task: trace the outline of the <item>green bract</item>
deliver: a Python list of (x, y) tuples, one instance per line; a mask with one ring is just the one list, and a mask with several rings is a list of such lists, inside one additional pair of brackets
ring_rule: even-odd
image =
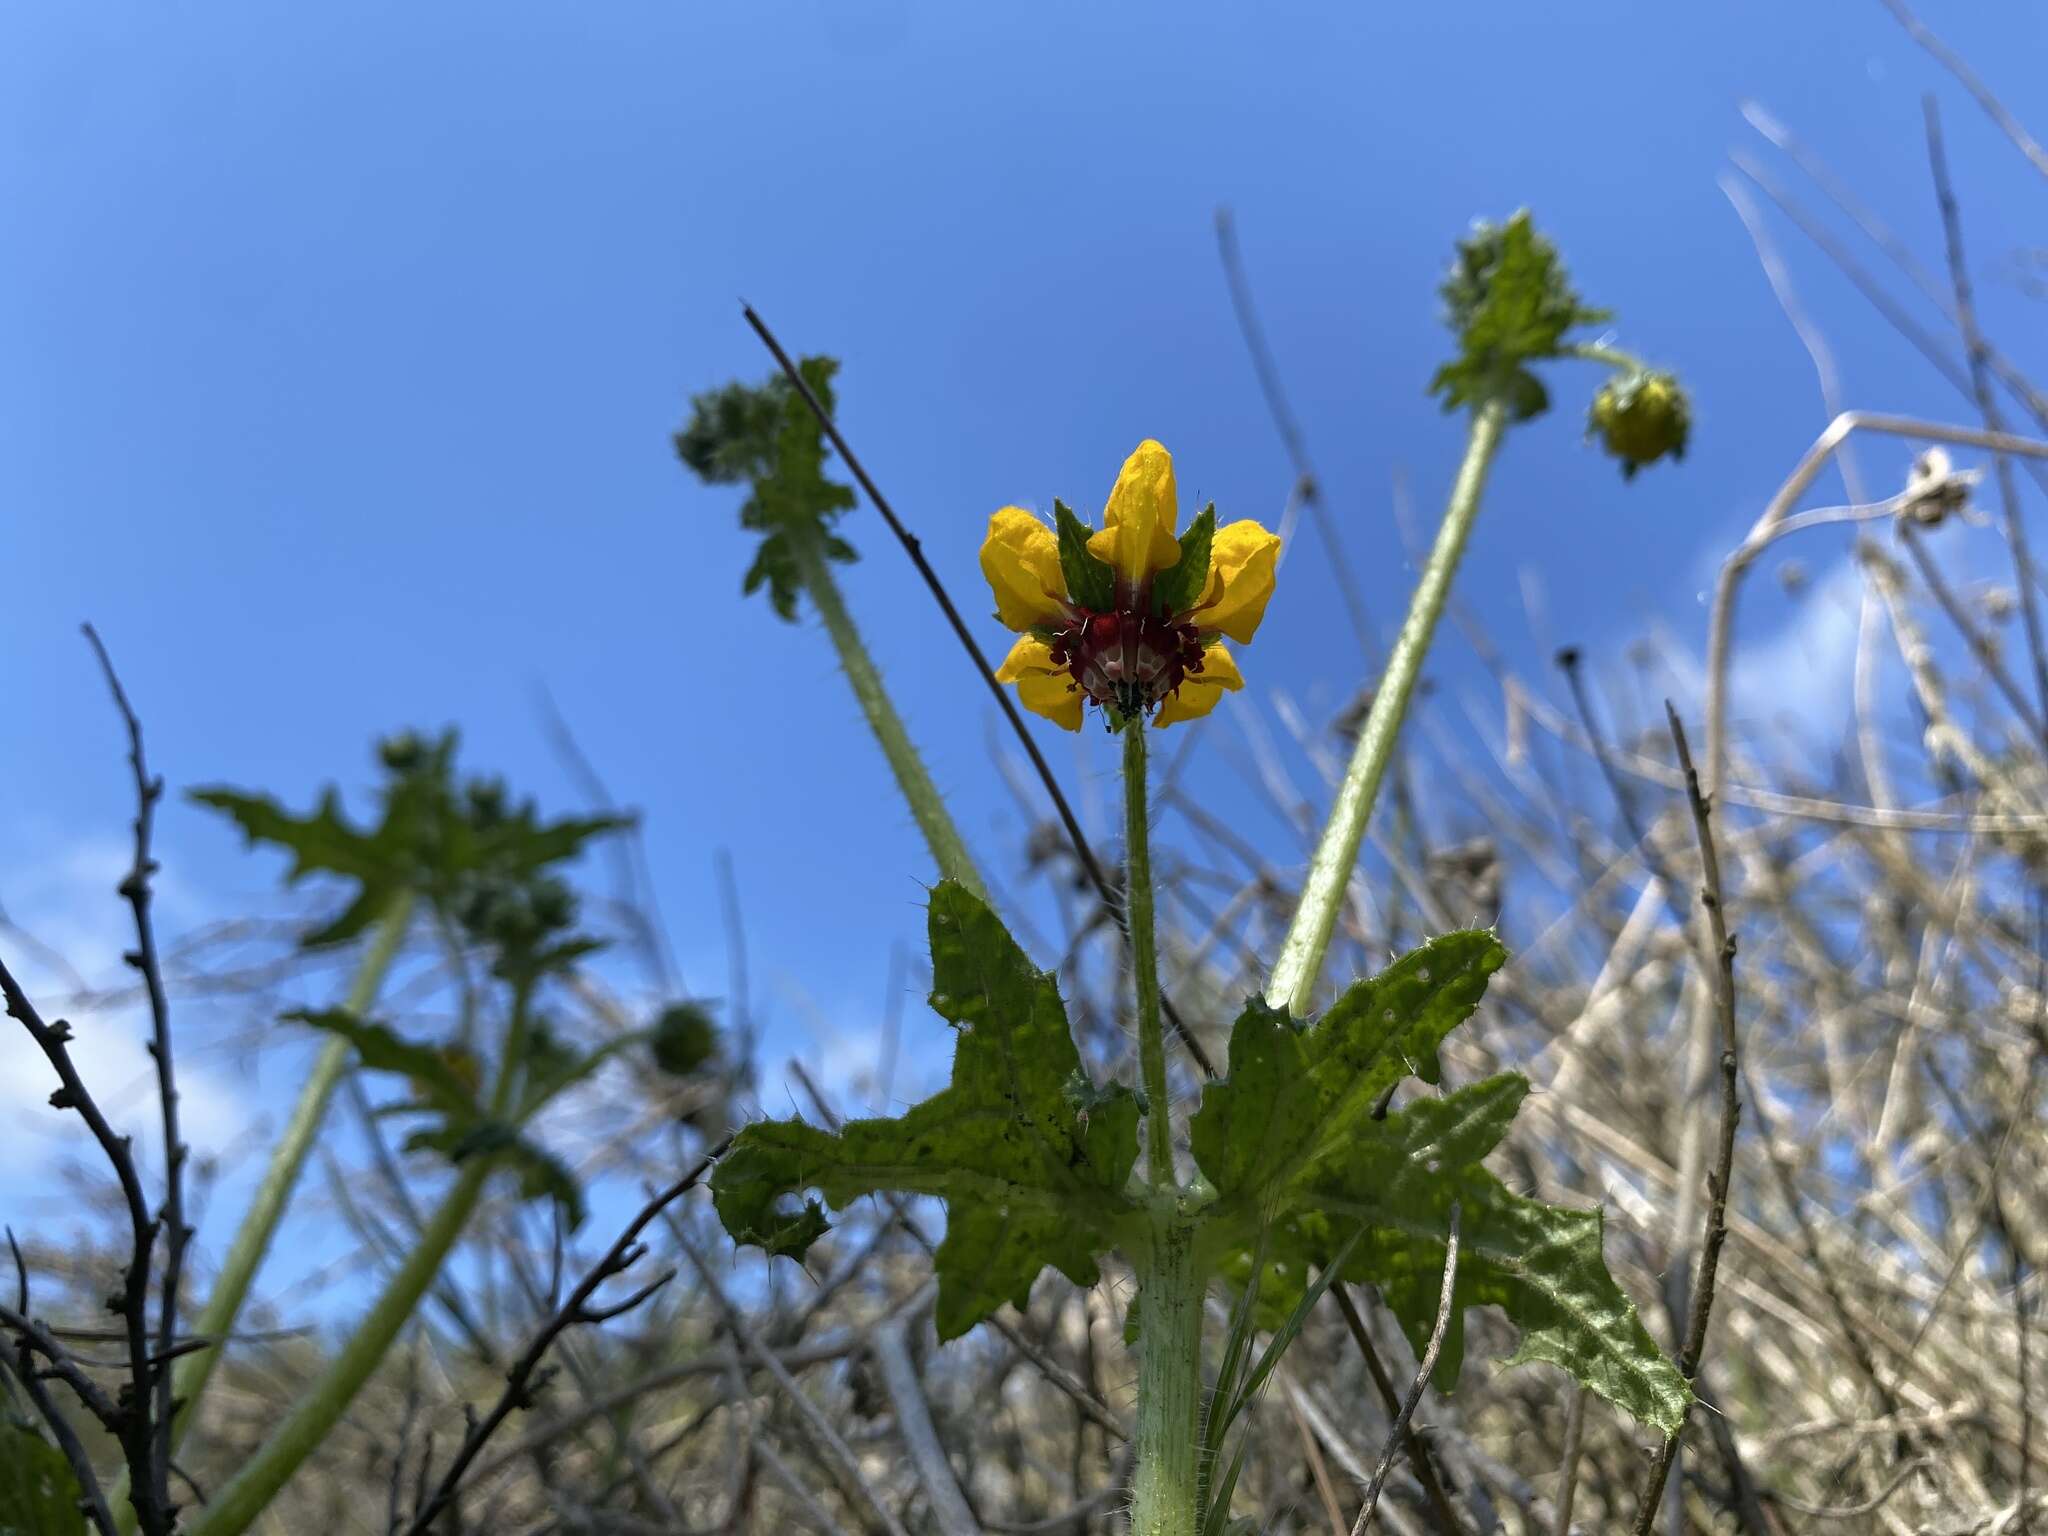
[[(772, 606), (781, 618), (793, 621), (803, 580), (801, 543), (813, 545), (826, 559), (850, 563), (858, 558), (852, 546), (829, 530), (839, 515), (857, 505), (851, 488), (826, 478), (822, 469), (830, 452), (815, 416), (797, 391), (780, 375), (759, 387), (735, 383), (693, 398), (691, 421), (673, 439), (679, 458), (707, 484), (750, 483), (752, 493), (741, 508), (741, 526), (765, 533), (742, 587), (749, 595), (766, 584)], [(803, 359), (799, 366), (805, 382), (829, 413), (835, 401), (831, 381), (840, 364), (823, 356)]]
[(1459, 339), (1460, 354), (1437, 370), (1429, 389), (1443, 394), (1446, 410), (1498, 398), (1515, 421), (1533, 418), (1548, 408), (1548, 392), (1526, 364), (1565, 354), (1567, 333), (1580, 326), (1603, 324), (1610, 312), (1583, 306), (1570, 283), (1554, 245), (1535, 230), (1528, 212), (1518, 212), (1504, 224), (1479, 223), (1459, 246), (1453, 265), (1441, 288), (1449, 323)]

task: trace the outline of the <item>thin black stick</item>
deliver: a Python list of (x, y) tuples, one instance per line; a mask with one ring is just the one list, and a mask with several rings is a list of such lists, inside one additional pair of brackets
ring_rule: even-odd
[(1405, 1433), (1437, 1363), (1454, 1307), (1461, 1224), (1461, 1205), (1455, 1201), (1451, 1205), (1439, 1307), (1418, 1371), (1387, 1437), (1350, 1536), (1362, 1536), (1367, 1529), (1397, 1451), (1403, 1446)]
[[(1684, 772), (1702, 864), (1701, 904), (1705, 912), (1717, 967), (1709, 972), (1722, 1041), (1721, 1059), (1722, 1105), (1715, 1167), (1709, 1176), (1710, 1206), (1692, 1294), (1689, 1320), (1677, 1365), (1689, 1385), (1698, 1374), (1712, 1308), (1719, 1257), (1727, 1232), (1726, 1212), (1740, 1109), (1740, 1063), (1734, 989), (1735, 941), (1728, 931), (1723, 905), (1720, 868), (1710, 822), (1711, 808), (1702, 793), (1684, 729), (1674, 708), (1666, 701), (1667, 716), (1679, 763)], [(1682, 1428), (1663, 1441), (1646, 1475), (1633, 1528), (1634, 1536), (1649, 1536), (1682, 1435)]]
[(650, 1199), (529, 1344), (507, 1373), (507, 1386), (488, 1414), (470, 1426), (462, 1445), (429, 1498), (418, 1509), (404, 1536), (422, 1536), (456, 1497), (462, 1478), (491, 1437), (515, 1411), (532, 1406), (535, 1372), (557, 1338), (573, 1325), (603, 1323), (640, 1305), (675, 1276), (670, 1269), (618, 1303), (591, 1306), (591, 1297), (605, 1281), (623, 1272), (647, 1251), (637, 1240), (641, 1232), (671, 1203), (695, 1187), (731, 1143), (730, 1135), (704, 1154), (690, 1171)]
[[(1080, 862), (1096, 888), (1104, 907), (1112, 914), (1129, 944), (1128, 923), (1121, 899), (1098, 863), (1071, 807), (1018, 710), (924, 553), (920, 542), (898, 518), (784, 348), (750, 304), (745, 306), (742, 314), (775, 359), (793, 388), (799, 393), (870, 500), (913, 563), (1010, 724), (1051, 799)], [(1169, 1000), (1162, 996), (1163, 1010), (1187, 1050), (1207, 1078), (1216, 1078), (1215, 1066)]]
[(1218, 207), (1215, 217), (1218, 246), (1233, 307), (1261, 390), (1296, 475), (1296, 494), (1310, 511), (1361, 648), (1369, 663), (1376, 658), (1376, 646), (1358, 585), (1348, 565), (1307, 453), (1305, 440), (1282, 388), (1280, 378), (1254, 307), (1237, 240), (1233, 215), (1228, 207)]
[[(1972, 288), (1964, 253), (1959, 206), (1953, 190), (1936, 101), (1930, 93), (1923, 100), (1930, 165), (1945, 234), (1945, 248), (1955, 297), (1957, 325), (1964, 342), (1972, 392), (1987, 430), (2001, 433), (2006, 429), (1991, 386), (1988, 349), (1977, 322)], [(2015, 564), (2020, 606), (2034, 670), (2040, 714), (2023, 708), (1991, 657), (1979, 650), (1994, 678), (2039, 738), (2048, 715), (2048, 652), (2034, 583), (2028, 579), (2031, 564), (2011, 459), (2002, 454), (1993, 458), (2004, 515), (2005, 530)]]
[[(150, 850), (155, 808), (164, 785), (147, 771), (140, 725), (97, 634), (87, 624), (83, 632), (95, 651), (127, 731), (137, 797), (134, 862), (117, 889), (133, 910), (138, 944), (123, 957), (143, 977), (152, 1013), (151, 1055), (155, 1058), (166, 1152), (166, 1196), (161, 1215), (152, 1215), (127, 1136), (117, 1135), (86, 1086), (68, 1050), (73, 1033), (66, 1020), (45, 1021), (4, 962), (0, 962), (0, 997), (8, 1014), (23, 1025), (58, 1077), (60, 1087), (50, 1095), (51, 1107), (79, 1112), (115, 1173), (129, 1218), (132, 1242), (120, 1292), (107, 1305), (121, 1320), (127, 1382), (119, 1396), (111, 1399), (87, 1379), (81, 1364), (55, 1338), (27, 1317), (24, 1273), (21, 1311), (0, 1316), (0, 1325), (15, 1335), (14, 1355), (29, 1366), (30, 1393), (69, 1458), (76, 1434), (35, 1378), (32, 1356), (42, 1354), (121, 1448), (128, 1473), (130, 1498), (142, 1536), (169, 1536), (177, 1515), (169, 1495), (172, 1360), (190, 1347), (176, 1339), (177, 1292), (187, 1238), (181, 1186), (185, 1149), (180, 1138), (167, 1002), (150, 915), (150, 879), (157, 867)], [(169, 1227), (156, 1342), (151, 1341), (149, 1308), (155, 1241), (160, 1227)], [(106, 1515), (106, 1531), (113, 1529), (104, 1496), (87, 1465), (80, 1486), (96, 1524)]]
[[(161, 1222), (165, 1232), (165, 1261), (160, 1286), (155, 1362), (172, 1358), (184, 1256), (192, 1231), (184, 1220), (183, 1171), (189, 1150), (181, 1139), (167, 995), (162, 978), (151, 913), (151, 878), (158, 867), (151, 850), (155, 810), (164, 793), (164, 781), (148, 771), (140, 721), (128, 699), (102, 640), (89, 622), (81, 627), (97, 658), (126, 730), (137, 802), (132, 866), (117, 889), (132, 911), (138, 944), (123, 959), (144, 978), (153, 1027), (148, 1049), (155, 1063), (166, 1161), (166, 1190)], [(145, 1360), (136, 1369), (136, 1388), (141, 1391), (146, 1372), (154, 1375), (155, 1405), (149, 1454), (152, 1490), (168, 1494), (174, 1416), (173, 1373), (161, 1364)]]

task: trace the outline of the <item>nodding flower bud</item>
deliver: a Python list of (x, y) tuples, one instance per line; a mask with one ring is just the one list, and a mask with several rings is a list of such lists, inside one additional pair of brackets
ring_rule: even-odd
[(1632, 478), (1638, 469), (1665, 456), (1681, 461), (1686, 450), (1690, 425), (1690, 400), (1674, 375), (1659, 371), (1630, 370), (1612, 375), (1596, 394), (1589, 412), (1588, 436), (1598, 436), (1605, 451), (1621, 463), (1624, 478)]

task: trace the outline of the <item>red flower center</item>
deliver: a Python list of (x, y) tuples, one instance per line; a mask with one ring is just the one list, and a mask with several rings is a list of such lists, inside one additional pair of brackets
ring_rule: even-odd
[(1048, 642), (1052, 660), (1067, 669), (1076, 688), (1089, 700), (1125, 719), (1145, 714), (1176, 692), (1186, 677), (1203, 671), (1203, 645), (1195, 625), (1169, 617), (1157, 617), (1130, 612), (1092, 612), (1075, 608), (1073, 619)]

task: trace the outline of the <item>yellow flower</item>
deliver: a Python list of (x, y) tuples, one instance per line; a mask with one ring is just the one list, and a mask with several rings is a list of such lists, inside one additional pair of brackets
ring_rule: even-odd
[(1150, 715), (1157, 728), (1209, 714), (1224, 692), (1243, 688), (1242, 676), (1221, 637), (1243, 644), (1253, 640), (1273, 591), (1280, 540), (1251, 519), (1213, 530), (1213, 508), (1197, 520), (1187, 536), (1191, 559), (1208, 561), (1205, 570), (1179, 570), (1184, 545), (1177, 533), (1177, 494), (1171, 456), (1161, 444), (1148, 438), (1126, 459), (1106, 506), (1103, 529), (1091, 531), (1059, 507), (1059, 534), (1019, 506), (1003, 507), (992, 516), (979, 561), (995, 597), (997, 620), (1021, 635), (995, 676), (1016, 686), (1024, 707), (1068, 729), (1079, 730), (1085, 705), (1094, 702), (1123, 722)]

